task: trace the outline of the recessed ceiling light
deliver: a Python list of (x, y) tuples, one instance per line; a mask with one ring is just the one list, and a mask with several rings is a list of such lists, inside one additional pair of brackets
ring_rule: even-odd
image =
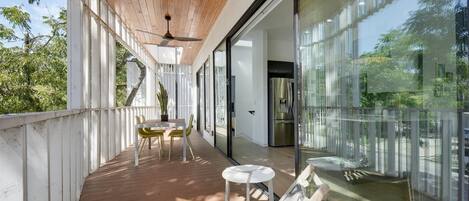
[(334, 21), (331, 19), (327, 19), (326, 22), (330, 23), (330, 22)]
[(365, 5), (365, 2), (364, 1), (360, 1), (358, 4), (358, 5), (363, 6)]

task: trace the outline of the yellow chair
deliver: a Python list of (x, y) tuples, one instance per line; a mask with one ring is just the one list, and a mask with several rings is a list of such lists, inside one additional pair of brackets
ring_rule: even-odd
[[(167, 160), (170, 160), (172, 148), (174, 138), (182, 138), (183, 136), (183, 130), (181, 129), (173, 129), (175, 130), (171, 130), (168, 135), (170, 138), (170, 144), (169, 155), (169, 159)], [(189, 124), (186, 129), (186, 136), (187, 144), (189, 145), (189, 149), (191, 153), (193, 159), (195, 159), (192, 148), (192, 144), (189, 137), (191, 133), (193, 126), (193, 115), (191, 115), (189, 120)]]
[[(160, 148), (163, 154), (164, 152), (164, 134), (166, 131), (167, 130), (163, 128), (159, 128), (159, 127), (155, 129), (149, 128), (144, 128), (145, 131), (152, 132), (159, 132), (157, 133), (163, 132), (163, 134), (158, 134), (160, 135), (158, 139), (159, 140)], [(145, 116), (143, 115), (139, 116), (141, 117), (143, 123), (145, 120)], [(151, 138), (149, 138), (149, 139), (151, 143)], [(151, 147), (148, 148), (151, 149)]]
[[(143, 139), (138, 147), (140, 147), (139, 150), (140, 153), (143, 149), (145, 143), (148, 139), (148, 148), (151, 149), (151, 138), (153, 137), (157, 137), (159, 141), (159, 157), (161, 160), (161, 156), (164, 150), (163, 149), (163, 143), (164, 143), (163, 139), (165, 130), (161, 129), (158, 129), (154, 130), (150, 128), (139, 128), (138, 131), (139, 136)], [(142, 116), (137, 116), (136, 119), (139, 124), (145, 122), (143, 114)]]

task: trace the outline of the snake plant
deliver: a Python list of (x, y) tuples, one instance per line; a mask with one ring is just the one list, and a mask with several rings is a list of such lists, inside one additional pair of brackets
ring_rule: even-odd
[(159, 82), (159, 92), (157, 94), (157, 98), (160, 104), (161, 115), (167, 115), (168, 113), (168, 94), (166, 90), (161, 82)]

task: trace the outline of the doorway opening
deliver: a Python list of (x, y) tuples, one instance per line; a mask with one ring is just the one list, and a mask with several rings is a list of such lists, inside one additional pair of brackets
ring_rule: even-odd
[(230, 90), (230, 118), (231, 122), (229, 126), (231, 137), (231, 158), (241, 164), (254, 164), (272, 167), (276, 173), (274, 181), (274, 192), (278, 195), (283, 195), (295, 178), (294, 133), (293, 97), (294, 46), (293, 17), (293, 1), (271, 1), (265, 3), (229, 41), (230, 48), (228, 59), (231, 65), (229, 78)]

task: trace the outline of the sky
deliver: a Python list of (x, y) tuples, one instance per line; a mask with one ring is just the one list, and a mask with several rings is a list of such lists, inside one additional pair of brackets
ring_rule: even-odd
[[(31, 26), (33, 34), (37, 34), (36, 35), (49, 33), (50, 31), (49, 27), (43, 23), (42, 16), (58, 16), (60, 12), (61, 8), (66, 8), (67, 0), (40, 0), (39, 5), (35, 4), (29, 4), (27, 0), (0, 0), (0, 7), (20, 6), (30, 14), (31, 20)], [(7, 21), (0, 15), (0, 23), (10, 27)], [(21, 44), (17, 42), (13, 43), (5, 43), (6, 46), (20, 46)]]
[(410, 16), (411, 12), (416, 10), (419, 8), (418, 4), (418, 0), (396, 0), (382, 9), (358, 24), (359, 37), (358, 41), (360, 41), (359, 46), (359, 55), (360, 55), (366, 52), (372, 52), (375, 46), (378, 42), (382, 35), (388, 33), (392, 30), (401, 27), (407, 20)]

